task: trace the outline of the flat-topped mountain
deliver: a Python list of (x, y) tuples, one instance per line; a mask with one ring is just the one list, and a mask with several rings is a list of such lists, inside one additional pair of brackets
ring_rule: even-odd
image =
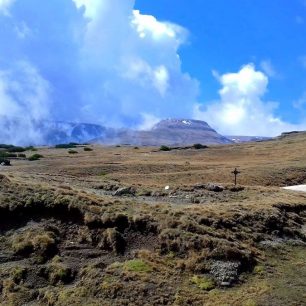
[(99, 143), (127, 144), (145, 146), (155, 146), (166, 145), (170, 146), (191, 145), (196, 143), (207, 144), (228, 144), (233, 142), (220, 134), (219, 134), (204, 121), (184, 119), (167, 119), (159, 122), (151, 129), (146, 131), (126, 130), (120, 130), (116, 133), (116, 137), (112, 139), (108, 137), (101, 137), (92, 141)]

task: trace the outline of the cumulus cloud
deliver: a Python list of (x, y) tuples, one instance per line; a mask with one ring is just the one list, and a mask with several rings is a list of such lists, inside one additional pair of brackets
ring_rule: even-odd
[(33, 96), (39, 105), (33, 105), (27, 100), (16, 99), (11, 89), (5, 92), (6, 101), (14, 101), (12, 107), (4, 107), (8, 102), (0, 101), (3, 110), (1, 114), (7, 118), (16, 118), (25, 110), (29, 113), (32, 121), (32, 108), (46, 109), (47, 113), (40, 117), (41, 120), (54, 120), (98, 123), (118, 127), (131, 127), (148, 126), (148, 122), (155, 122), (151, 118), (174, 117), (190, 117), (192, 113), (192, 105), (198, 101), (199, 83), (186, 73), (182, 72), (178, 49), (186, 41), (188, 34), (187, 30), (173, 23), (159, 21), (154, 16), (144, 15), (134, 9), (135, 0), (59, 0), (47, 1), (42, 4), (41, 0), (22, 0), (8, 1), (0, 0), (0, 26), (2, 30), (0, 37), (1, 50), (0, 57), (0, 71), (10, 71), (11, 81), (18, 77), (18, 72), (12, 66), (21, 61), (34, 69), (38, 79), (45, 81), (52, 90), (46, 92), (46, 97)]
[(218, 77), (218, 79), (222, 87), (219, 92), (220, 96), (220, 100), (211, 103), (205, 106), (197, 104), (194, 110), (194, 116), (198, 119), (205, 120), (209, 122), (220, 132), (226, 135), (244, 135), (267, 136), (275, 136), (280, 134), (285, 131), (306, 129), (306, 124), (296, 125), (287, 123), (274, 114), (279, 105), (274, 102), (264, 100), (264, 96), (267, 90), (268, 84), (268, 76), (262, 72), (256, 70), (254, 64), (249, 64), (242, 67), (240, 71), (236, 73), (227, 73)]
[(0, 71), (0, 126), (1, 134), (0, 138), (1, 142), (18, 144), (41, 143), (43, 142), (42, 136), (38, 131), (36, 127), (42, 120), (46, 120), (49, 115), (49, 109), (50, 105), (49, 96), (50, 87), (47, 81), (41, 78), (36, 69), (25, 62), (16, 63), (16, 64), (8, 70), (4, 70)]

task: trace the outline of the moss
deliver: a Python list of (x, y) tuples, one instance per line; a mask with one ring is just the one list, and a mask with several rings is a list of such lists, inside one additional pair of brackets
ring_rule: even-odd
[(263, 274), (265, 270), (265, 267), (261, 265), (257, 265), (256, 267), (255, 265), (254, 272), (256, 274)]
[(191, 278), (191, 282), (196, 285), (199, 289), (203, 290), (207, 290), (208, 291), (213, 289), (217, 286), (216, 285), (213, 279), (210, 279), (212, 278), (202, 276), (202, 277), (195, 275)]
[(152, 266), (140, 259), (133, 259), (135, 260), (126, 261), (124, 264), (124, 270), (137, 273), (149, 273), (153, 271)]

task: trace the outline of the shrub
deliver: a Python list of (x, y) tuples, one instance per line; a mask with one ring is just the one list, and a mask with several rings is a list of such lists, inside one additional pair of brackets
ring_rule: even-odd
[(8, 152), (12, 152), (17, 153), (24, 152), (27, 150), (23, 147), (16, 147), (14, 146), (7, 149)]
[(16, 158), (17, 156), (18, 155), (14, 153), (10, 153), (1, 151), (0, 153), (0, 157), (3, 158)]
[(93, 149), (88, 147), (86, 147), (85, 146), (84, 151), (87, 152), (93, 151)]
[(25, 148), (27, 152), (28, 151), (37, 151), (37, 149), (36, 148), (32, 146), (29, 146)]
[(45, 157), (43, 155), (39, 154), (35, 154), (31, 156), (27, 159), (30, 161), (34, 161), (39, 160), (39, 159)]
[(20, 153), (18, 154), (18, 158), (26, 158), (26, 154)]
[(75, 143), (69, 143), (67, 144), (59, 144), (54, 147), (57, 149), (64, 149), (77, 148), (75, 147), (79, 144)]
[(4, 164), (4, 166), (10, 166), (11, 165), (10, 160), (0, 157), (0, 164)]
[(78, 152), (74, 150), (69, 150), (68, 153), (71, 154), (78, 154)]
[(204, 149), (208, 148), (208, 146), (200, 144), (194, 144), (193, 147), (195, 149)]
[(167, 146), (163, 145), (160, 147), (160, 151), (172, 151), (170, 150), (172, 149)]

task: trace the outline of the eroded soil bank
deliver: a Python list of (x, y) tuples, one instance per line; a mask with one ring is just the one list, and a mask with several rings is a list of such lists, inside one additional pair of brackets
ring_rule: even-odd
[[(228, 190), (220, 191), (206, 190), (205, 195), (210, 198), (218, 197), (218, 201), (188, 204), (162, 203), (141, 204), (141, 198), (120, 196), (110, 197), (64, 187), (53, 187), (23, 182), (1, 175), (0, 196), (0, 298), (2, 305), (225, 305), (277, 305), (286, 296), (288, 302), (297, 303), (305, 300), (302, 284), (304, 270), (306, 207), (305, 195), (261, 188), (249, 188), (233, 191)], [(198, 188), (178, 192), (199, 193)], [(223, 198), (218, 192), (224, 192)], [(229, 193), (235, 192), (235, 197)]]

